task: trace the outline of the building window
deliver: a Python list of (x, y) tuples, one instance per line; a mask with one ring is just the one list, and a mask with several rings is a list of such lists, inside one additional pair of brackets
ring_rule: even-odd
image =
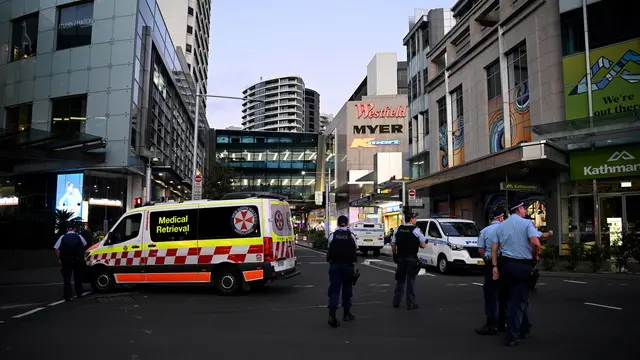
[(530, 104), (528, 82), (528, 71), (526, 45), (524, 41), (507, 54), (508, 69), (509, 97), (509, 116), (511, 120), (511, 142), (510, 146), (514, 146), (524, 142), (530, 142), (532, 137), (530, 127)]
[(191, 53), (192, 51), (192, 46), (189, 44), (187, 44), (186, 47), (186, 51), (187, 53)]
[(11, 61), (14, 61), (31, 57), (36, 55), (38, 34), (39, 13), (35, 13), (13, 20), (12, 23)]
[(187, 27), (187, 33), (192, 35), (193, 33), (193, 27), (189, 25)]
[(499, 61), (496, 61), (486, 68), (487, 78), (488, 113), (488, 123), (490, 146), (490, 153), (492, 153), (504, 149), (504, 130), (503, 107), (502, 100), (501, 77), (500, 66)]
[(7, 114), (6, 129), (10, 132), (21, 131), (29, 129), (31, 127), (32, 115), (32, 102), (27, 104), (23, 104), (7, 108)]
[(428, 108), (426, 111), (422, 113), (423, 118), (423, 122), (424, 136), (426, 137), (430, 133), (429, 114)]
[(91, 42), (91, 38), (93, 19), (93, 2), (86, 2), (79, 4), (59, 8), (57, 34), (57, 50), (89, 45)]
[(188, 7), (188, 14), (189, 16), (193, 16), (194, 14), (194, 9), (192, 7)]
[(52, 99), (52, 132), (59, 134), (66, 134), (71, 133), (84, 132), (86, 120), (87, 100), (87, 95), (80, 96), (70, 97), (64, 98)]
[(460, 86), (451, 93), (452, 115), (453, 115), (452, 124), (453, 152), (453, 159), (451, 159), (451, 165), (453, 166), (462, 164), (465, 161), (464, 156), (464, 124), (463, 115), (464, 111), (463, 106), (463, 98), (462, 87)]
[(422, 49), (424, 50), (428, 50), (429, 46), (429, 30), (427, 26), (426, 28), (422, 30)]
[(427, 95), (426, 94), (428, 93), (427, 89), (429, 80), (428, 77), (428, 69), (426, 68), (424, 69), (423, 70), (423, 94)]
[(439, 134), (439, 169), (441, 170), (445, 169), (449, 167), (448, 148), (447, 116), (446, 96), (444, 96), (438, 100), (437, 103)]
[(412, 101), (416, 99), (420, 94), (419, 93), (419, 89), (417, 80), (417, 76), (413, 76), (411, 80), (411, 99)]
[(470, 48), (470, 33), (468, 28), (465, 33), (460, 38), (455, 41), (456, 51), (456, 55), (459, 56), (463, 54), (465, 52)]

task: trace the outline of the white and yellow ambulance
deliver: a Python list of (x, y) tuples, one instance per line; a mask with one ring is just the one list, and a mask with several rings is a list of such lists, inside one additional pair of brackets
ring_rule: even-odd
[(282, 198), (270, 195), (242, 193), (242, 195), (219, 201), (205, 200), (179, 203), (171, 202), (147, 205), (127, 211), (117, 222), (102, 241), (87, 250), (85, 257), (89, 270), (89, 281), (96, 292), (108, 291), (118, 284), (212, 284), (223, 294), (235, 294), (252, 286), (260, 286), (271, 280), (288, 278), (301, 274), (296, 269), (296, 258), (294, 252), (294, 237), (289, 204)]

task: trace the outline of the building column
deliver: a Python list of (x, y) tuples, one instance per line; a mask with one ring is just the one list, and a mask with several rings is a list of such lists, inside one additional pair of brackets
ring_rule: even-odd
[(507, 58), (504, 47), (504, 28), (499, 24), (498, 29), (499, 61), (500, 65), (500, 74), (502, 94), (503, 123), (504, 131), (504, 148), (510, 148), (512, 143), (511, 136), (511, 123), (509, 105), (509, 91), (508, 68)]
[(143, 197), (143, 193), (144, 181), (143, 177), (139, 175), (128, 175), (127, 178), (127, 195), (125, 207), (127, 211), (133, 209), (133, 202), (136, 197)]

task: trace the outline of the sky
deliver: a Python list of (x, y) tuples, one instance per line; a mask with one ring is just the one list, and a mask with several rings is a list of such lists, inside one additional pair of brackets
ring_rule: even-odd
[[(336, 114), (366, 75), (367, 65), (377, 52), (397, 52), (399, 61), (406, 61), (406, 51), (401, 41), (409, 30), (409, 17), (413, 16), (414, 8), (432, 8), (451, 7), (456, 0), (212, 0), (208, 90), (211, 95), (217, 95), (241, 97), (245, 88), (259, 81), (261, 76), (265, 78), (294, 74), (301, 76), (306, 86), (320, 93), (320, 112)], [(241, 125), (242, 101), (210, 98), (207, 104), (207, 115), (210, 126), (216, 128)]]

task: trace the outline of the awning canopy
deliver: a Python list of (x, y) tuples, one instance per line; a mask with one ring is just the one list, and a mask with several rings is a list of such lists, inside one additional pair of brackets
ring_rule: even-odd
[(369, 195), (359, 199), (351, 201), (349, 204), (350, 207), (377, 207), (389, 202), (396, 201), (400, 201), (398, 193), (394, 195), (392, 194), (375, 193), (370, 195)]
[(102, 137), (81, 133), (57, 134), (46, 131), (31, 128), (20, 131), (9, 131), (5, 129), (0, 129), (0, 172), (12, 172), (15, 166), (30, 163), (57, 161), (70, 161), (92, 163), (104, 162), (105, 158), (104, 152), (89, 152), (93, 150), (105, 148), (106, 144)]

